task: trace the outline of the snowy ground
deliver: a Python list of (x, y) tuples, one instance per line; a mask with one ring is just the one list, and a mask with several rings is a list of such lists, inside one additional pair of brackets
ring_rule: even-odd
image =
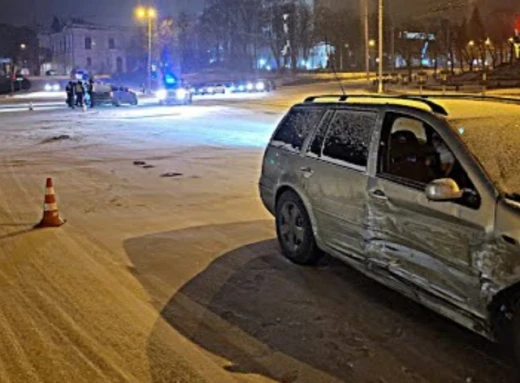
[[(136, 108), (102, 108), (84, 113), (63, 109), (3, 112), (0, 116), (0, 360), (0, 382), (260, 382), (439, 383), (464, 382), (487, 383), (513, 382), (511, 368), (496, 346), (367, 279), (336, 261), (326, 260), (318, 269), (298, 268), (282, 259), (274, 239), (273, 222), (259, 201), (257, 185), (264, 146), (285, 109), (308, 94), (338, 92), (328, 84), (309, 87), (289, 88), (265, 97), (203, 100), (190, 107), (162, 107), (147, 105)], [(60, 229), (33, 230), (41, 215), (45, 177), (54, 177), (61, 214), (69, 221)], [(152, 167), (135, 166), (133, 161), (143, 161)]]

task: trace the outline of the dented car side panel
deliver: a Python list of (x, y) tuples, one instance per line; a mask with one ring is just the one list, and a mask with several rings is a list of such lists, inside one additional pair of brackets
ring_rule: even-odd
[[(370, 198), (367, 218), (368, 238), (367, 250), (372, 261), (384, 266), (388, 274), (404, 279), (417, 289), (415, 298), (447, 316), (467, 327), (492, 339), (491, 316), (489, 305), (497, 292), (518, 281), (520, 260), (512, 254), (513, 244), (508, 246), (501, 240), (495, 226), (495, 216), (504, 215), (496, 205), (497, 194), (487, 176), (461, 142), (454, 131), (440, 118), (419, 112), (417, 117), (434, 127), (451, 149), (476, 187), (481, 199), (480, 209), (473, 209), (451, 202), (432, 202), (427, 199), (424, 192), (380, 177), (377, 173), (377, 163), (373, 164), (367, 194), (373, 195), (374, 190), (382, 190), (386, 198), (382, 199)], [(377, 156), (373, 155), (371, 159), (377, 161)], [(511, 233), (515, 239), (518, 233)], [(379, 151), (379, 145), (374, 149)]]

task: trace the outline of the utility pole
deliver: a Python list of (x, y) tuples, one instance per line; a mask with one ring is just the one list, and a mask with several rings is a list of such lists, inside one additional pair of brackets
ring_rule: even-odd
[(152, 18), (149, 14), (148, 21), (148, 56), (147, 69), (148, 67), (147, 74), (147, 86), (148, 92), (151, 92), (152, 84), (152, 48)]
[(363, 10), (364, 28), (365, 50), (365, 61), (366, 79), (369, 86), (370, 84), (370, 58), (369, 35), (369, 17), (368, 0), (363, 0)]
[(391, 41), (391, 53), (392, 65), (391, 63), (392, 72), (395, 72), (395, 61), (396, 63), (395, 56), (395, 39), (396, 31), (394, 23), (392, 21), (392, 25), (391, 32), (392, 30)]
[(157, 10), (151, 7), (147, 8), (140, 6), (136, 9), (136, 15), (139, 20), (143, 20), (146, 19), (148, 23), (148, 49), (147, 72), (147, 78), (148, 92), (152, 91), (151, 90), (152, 78), (152, 50), (153, 28), (153, 20), (157, 18)]
[(383, 88), (383, 60), (384, 62), (383, 53), (383, 47), (384, 41), (383, 43), (384, 34), (383, 25), (384, 13), (383, 15), (384, 9), (383, 0), (379, 0), (379, 71), (378, 78), (379, 76), (378, 83), (378, 93), (383, 93), (384, 89)]

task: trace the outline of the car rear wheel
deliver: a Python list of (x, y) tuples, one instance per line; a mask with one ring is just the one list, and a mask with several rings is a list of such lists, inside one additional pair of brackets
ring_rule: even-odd
[(311, 265), (316, 263), (321, 257), (321, 253), (316, 244), (309, 216), (301, 200), (294, 192), (288, 191), (283, 194), (279, 199), (276, 208), (276, 224), (277, 236), (284, 255), (294, 263), (302, 265)]

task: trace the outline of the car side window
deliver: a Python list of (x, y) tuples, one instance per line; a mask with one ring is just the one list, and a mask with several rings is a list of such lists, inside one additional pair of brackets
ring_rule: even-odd
[(271, 141), (270, 145), (293, 151), (301, 151), (301, 150), (306, 139), (314, 130), (319, 124), (325, 112), (325, 108), (293, 108), (288, 114), (281, 123), (275, 133)]
[[(418, 119), (411, 117), (392, 113), (388, 113), (385, 118), (380, 144), (378, 174), (385, 177), (389, 177), (397, 181), (422, 190), (430, 183), (435, 180), (445, 178), (452, 178), (462, 190), (472, 191), (476, 196), (476, 190), (467, 173), (448, 146), (432, 126)], [(469, 201), (468, 205), (475, 205), (476, 201)]]
[[(329, 127), (324, 141), (322, 153), (322, 159), (342, 165), (352, 165), (363, 168), (367, 168), (369, 149), (372, 134), (377, 118), (377, 114), (373, 112), (344, 110), (338, 110), (334, 114), (329, 124)], [(324, 139), (317, 134), (313, 143), (317, 145), (319, 141)], [(311, 152), (317, 148), (311, 145)]]

